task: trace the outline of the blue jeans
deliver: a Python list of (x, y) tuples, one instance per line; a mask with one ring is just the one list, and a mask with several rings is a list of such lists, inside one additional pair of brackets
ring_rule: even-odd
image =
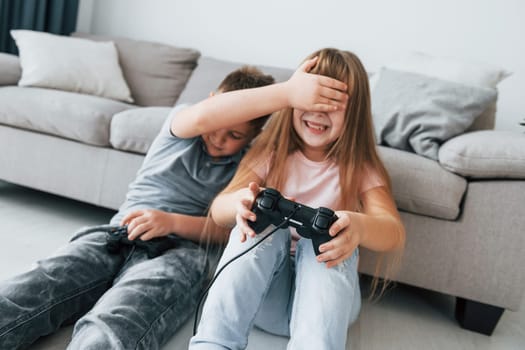
[[(361, 297), (357, 270), (358, 252), (334, 268), (329, 269), (322, 263), (317, 263), (311, 241), (307, 239), (300, 239), (297, 246), (295, 261), (290, 257), (290, 234), (288, 229), (280, 229), (256, 248), (227, 266), (219, 276), (210, 291), (204, 306), (197, 334), (190, 340), (190, 349), (246, 349), (248, 336), (253, 325), (271, 333), (291, 337), (287, 349), (344, 349), (349, 326), (358, 316), (361, 304)], [(234, 256), (250, 247), (254, 243), (263, 237), (264, 233), (244, 243), (239, 242), (239, 231), (234, 228), (229, 242), (219, 264), (219, 268)]]
[(204, 283), (208, 280), (205, 250), (190, 241), (180, 240), (178, 246), (153, 259), (148, 259), (145, 251), (124, 245), (118, 254), (108, 254), (105, 242), (105, 232), (94, 232), (71, 242), (52, 256), (39, 262), (32, 270), (0, 283), (0, 349), (16, 349), (26, 347), (40, 337), (54, 332), (62, 325), (75, 323), (70, 349), (159, 349), (193, 313)]

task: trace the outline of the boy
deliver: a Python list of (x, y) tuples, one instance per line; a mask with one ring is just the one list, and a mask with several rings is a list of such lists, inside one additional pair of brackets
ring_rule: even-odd
[[(209, 204), (214, 197), (231, 179), (247, 145), (259, 132), (268, 116), (263, 116), (242, 124), (230, 126), (198, 135), (179, 137), (177, 127), (179, 122), (192, 129), (194, 109), (198, 114), (199, 104), (190, 107), (182, 106), (173, 109), (153, 143), (135, 180), (131, 184), (125, 201), (109, 224), (128, 224), (128, 238), (146, 240), (176, 232), (175, 247), (149, 260), (146, 250), (123, 244), (116, 255), (109, 253), (106, 246), (106, 232), (94, 232), (77, 238), (50, 258), (40, 261), (35, 269), (0, 283), (0, 348), (11, 349), (27, 346), (41, 336), (54, 332), (63, 324), (76, 322), (69, 347), (73, 349), (96, 348), (113, 349), (160, 348), (192, 313), (207, 276), (206, 252), (197, 242), (209, 239), (216, 242), (224, 241), (226, 237), (202, 234)], [(253, 88), (273, 84), (274, 78), (251, 67), (244, 67), (229, 74), (219, 86), (218, 93), (244, 88)]]
[[(211, 222), (211, 229), (204, 230), (208, 208), (213, 198), (230, 181), (247, 146), (261, 129), (267, 116), (258, 111), (268, 109), (264, 106), (248, 106), (252, 113), (245, 113), (250, 100), (232, 90), (248, 88), (257, 94), (266, 94), (273, 79), (252, 68), (243, 68), (230, 74), (219, 87), (219, 93), (191, 107), (175, 107), (151, 147), (135, 180), (130, 186), (126, 200), (111, 221), (113, 225), (127, 225), (127, 237), (131, 240), (140, 239), (144, 241), (174, 233), (175, 247), (150, 260), (145, 250), (124, 244), (116, 255), (108, 253), (106, 243), (106, 232), (96, 232), (79, 236), (52, 257), (39, 262), (35, 269), (0, 283), (0, 348), (12, 349), (26, 346), (43, 335), (52, 333), (63, 324), (75, 322), (70, 349), (159, 349), (193, 312), (202, 288), (207, 279), (207, 266), (205, 250), (199, 246), (199, 242), (225, 243), (228, 236)], [(278, 84), (277, 89), (284, 89), (291, 84), (300, 85), (305, 93), (290, 97), (296, 104), (321, 111), (334, 108), (336, 90), (318, 77), (299, 70), (286, 82)], [(248, 116), (241, 123), (238, 115)]]

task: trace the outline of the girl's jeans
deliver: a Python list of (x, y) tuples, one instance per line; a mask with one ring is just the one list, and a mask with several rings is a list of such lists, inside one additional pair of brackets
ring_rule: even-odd
[[(340, 350), (345, 348), (348, 327), (357, 318), (361, 304), (361, 299), (357, 269), (358, 251), (336, 267), (328, 269), (324, 264), (316, 261), (311, 240), (301, 238), (297, 245), (294, 270), (294, 263), (290, 257), (290, 233), (288, 229), (280, 229), (264, 242), (226, 267), (216, 280), (208, 295), (203, 311), (197, 334), (191, 340), (189, 349), (244, 349), (247, 345), (248, 334), (254, 324), (262, 329), (275, 334), (290, 336), (288, 349), (329, 349)], [(245, 250), (264, 236), (268, 229), (253, 239), (249, 239), (244, 243), (240, 242), (238, 229), (234, 228), (230, 240), (219, 264), (219, 268), (236, 255)]]
[(174, 248), (153, 259), (148, 259), (145, 251), (124, 245), (118, 255), (107, 253), (105, 233), (95, 232), (73, 241), (49, 258), (41, 261), (30, 271), (0, 283), (0, 349), (16, 349), (26, 347), (41, 336), (52, 333), (62, 325), (76, 322), (69, 349), (157, 349), (173, 335), (177, 329), (194, 311), (201, 289), (207, 278), (205, 251), (196, 244), (183, 240)]

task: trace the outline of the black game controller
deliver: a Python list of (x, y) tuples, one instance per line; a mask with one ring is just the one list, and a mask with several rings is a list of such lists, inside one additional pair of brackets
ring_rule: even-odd
[(124, 226), (119, 226), (108, 228), (106, 236), (107, 248), (108, 252), (114, 254), (118, 253), (122, 245), (128, 245), (133, 246), (146, 250), (148, 258), (153, 258), (158, 256), (168, 249), (175, 247), (175, 240), (169, 237), (158, 237), (145, 241), (138, 238), (134, 240), (129, 240), (128, 238), (127, 225)]
[(288, 226), (294, 227), (299, 235), (312, 240), (314, 250), (316, 255), (320, 255), (319, 248), (320, 245), (333, 239), (328, 232), (330, 227), (338, 219), (333, 210), (323, 207), (316, 209), (285, 199), (276, 189), (267, 188), (259, 193), (254, 202), (252, 209), (257, 217), (255, 222), (248, 221), (249, 226), (257, 233), (261, 232), (271, 224), (276, 226), (280, 224), (291, 216), (288, 222)]

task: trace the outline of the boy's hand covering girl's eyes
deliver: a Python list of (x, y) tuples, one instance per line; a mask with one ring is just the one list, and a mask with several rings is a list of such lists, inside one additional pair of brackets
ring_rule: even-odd
[(287, 89), (288, 102), (291, 107), (306, 111), (323, 112), (328, 112), (345, 109), (348, 101), (347, 84), (338, 80), (322, 75), (307, 73), (317, 64), (318, 56), (306, 61), (300, 66), (286, 83)]
[(337, 211), (335, 214), (339, 217), (338, 218), (331, 227), (329, 233), (333, 237), (330, 241), (318, 246), (321, 254), (316, 257), (319, 262), (325, 262), (328, 268), (334, 267), (352, 255), (360, 243), (361, 239), (360, 233), (351, 229), (351, 214), (347, 211)]
[(255, 237), (256, 233), (250, 227), (248, 224), (248, 220), (253, 222), (256, 220), (256, 216), (251, 210), (255, 199), (261, 189), (257, 183), (251, 181), (247, 188), (240, 189), (237, 193), (238, 200), (236, 206), (236, 222), (239, 227), (240, 233), (240, 238), (241, 242), (246, 241), (246, 235), (249, 235), (251, 237)]

